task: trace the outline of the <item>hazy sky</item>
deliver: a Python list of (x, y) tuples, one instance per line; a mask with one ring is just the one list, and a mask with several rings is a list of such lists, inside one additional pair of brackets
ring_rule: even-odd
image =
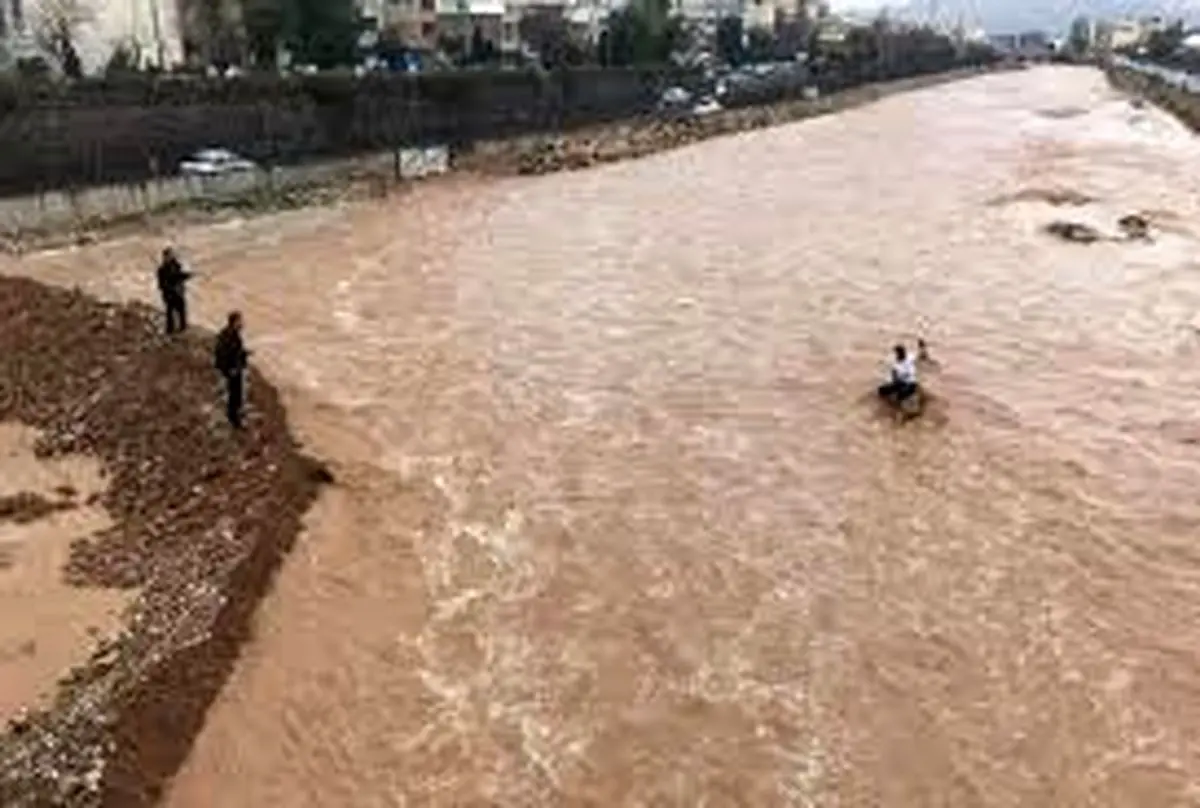
[(1200, 0), (907, 0), (830, 0), (833, 9), (867, 11), (887, 6), (895, 9), (936, 7), (942, 19), (956, 19), (960, 15), (968, 25), (981, 25), (991, 33), (1014, 33), (1027, 30), (1065, 31), (1076, 16), (1107, 18), (1160, 14), (1169, 18), (1181, 17), (1189, 21), (1196, 21)]

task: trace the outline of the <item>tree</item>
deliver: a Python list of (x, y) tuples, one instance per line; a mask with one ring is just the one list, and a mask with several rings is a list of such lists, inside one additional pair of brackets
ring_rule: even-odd
[(469, 54), (472, 61), (479, 62), (483, 61), (487, 44), (480, 26), (476, 25), (472, 32), (470, 50)]
[(1068, 47), (1073, 56), (1080, 57), (1084, 56), (1090, 52), (1092, 44), (1091, 23), (1086, 17), (1076, 17), (1071, 25), (1068, 38)]
[(141, 66), (141, 49), (136, 41), (119, 44), (112, 54), (105, 69), (106, 75), (113, 75), (126, 74), (137, 71)]
[[(189, 62), (194, 60), (221, 68), (241, 62), (243, 57), (243, 44), (240, 28), (235, 22), (229, 0), (179, 0), (179, 12), (183, 16), (185, 28), (193, 34), (184, 41), (184, 51)], [(281, 0), (246, 0), (243, 17), (252, 17), (268, 4), (277, 5)]]
[(1166, 28), (1152, 32), (1145, 44), (1147, 57), (1154, 61), (1162, 61), (1167, 60), (1174, 56), (1181, 47), (1186, 35), (1182, 20), (1177, 20)]
[(716, 31), (716, 49), (725, 63), (736, 66), (742, 64), (746, 57), (744, 43), (745, 32), (743, 20), (740, 16), (724, 16), (718, 20)]
[(82, 0), (45, 0), (33, 31), (35, 39), (40, 49), (51, 57), (64, 74), (71, 78), (82, 78), (83, 67), (76, 45), (79, 28), (93, 21), (94, 13)]
[[(359, 38), (364, 29), (355, 0), (245, 0), (242, 17), (246, 36), (246, 45), (254, 62), (263, 66), (274, 65), (279, 46), (286, 46), (297, 62), (325, 69), (352, 64), (357, 61)], [(224, 17), (222, 0), (202, 0), (206, 4), (210, 37), (230, 25)]]
[(814, 29), (805, 15), (790, 17), (777, 21), (775, 31), (775, 52), (777, 57), (781, 59), (794, 59), (799, 53), (808, 52), (808, 44)]
[[(272, 67), (276, 64), (279, 48), (299, 28), (294, 5), (276, 0), (248, 0), (244, 6), (243, 23), (246, 34), (246, 44), (252, 62), (261, 67)], [(223, 23), (218, 21), (218, 26), (223, 27)]]
[(683, 25), (679, 19), (669, 16), (670, 0), (637, 0), (624, 8), (611, 13), (599, 45), (599, 57), (601, 64), (617, 66), (666, 64), (683, 38)]
[(287, 44), (300, 62), (312, 64), (323, 69), (347, 65), (356, 62), (359, 37), (363, 29), (355, 0), (275, 0), (282, 3), (285, 9), (290, 4), (294, 9), (294, 24), (288, 25), (288, 14), (284, 14), (285, 28), (290, 28)]
[(518, 25), (518, 31), (521, 41), (537, 53), (540, 61), (545, 68), (552, 69), (567, 66), (576, 66), (587, 62), (587, 56), (571, 34), (568, 23), (559, 8), (535, 8), (523, 15)]
[(750, 30), (747, 38), (746, 57), (750, 62), (765, 62), (773, 59), (775, 43), (771, 32), (763, 28), (755, 27)]
[(459, 64), (465, 61), (468, 55), (468, 43), (464, 37), (456, 33), (445, 32), (438, 35), (437, 46), (438, 50), (445, 54), (452, 62)]

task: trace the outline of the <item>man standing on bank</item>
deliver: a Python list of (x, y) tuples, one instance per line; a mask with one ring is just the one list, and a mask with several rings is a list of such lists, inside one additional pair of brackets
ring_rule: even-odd
[(243, 429), (242, 414), (244, 399), (244, 379), (249, 353), (245, 348), (242, 337), (242, 314), (236, 311), (229, 314), (226, 327), (218, 334), (214, 354), (214, 363), (216, 368), (223, 376), (226, 386), (226, 412), (229, 423), (235, 430)]
[(186, 331), (187, 326), (186, 305), (186, 283), (193, 275), (185, 270), (173, 249), (169, 247), (163, 250), (161, 262), (157, 271), (157, 282), (166, 313), (166, 334)]

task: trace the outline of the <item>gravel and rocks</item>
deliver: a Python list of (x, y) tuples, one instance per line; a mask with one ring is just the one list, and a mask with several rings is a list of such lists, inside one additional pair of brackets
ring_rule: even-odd
[(1102, 241), (1125, 241), (1148, 242), (1152, 241), (1150, 218), (1144, 215), (1135, 213), (1122, 216), (1116, 223), (1116, 231), (1120, 235), (1109, 235), (1092, 225), (1079, 222), (1060, 220), (1052, 221), (1044, 227), (1045, 232), (1065, 241), (1083, 244), (1090, 244)]
[(1097, 229), (1090, 225), (1078, 222), (1064, 221), (1053, 221), (1045, 226), (1045, 232), (1064, 241), (1086, 244), (1094, 243), (1105, 239), (1104, 235)]
[(0, 805), (12, 808), (31, 806), (150, 806), (184, 759), (211, 703), (228, 674), (249, 631), (252, 614), (281, 560), (293, 544), (321, 485), (333, 481), (330, 471), (300, 453), (276, 391), (258, 372), (251, 370), (247, 431), (237, 436), (223, 423), (219, 385), (211, 365), (211, 335), (196, 333), (183, 338), (162, 336), (158, 314), (144, 307), (103, 304), (77, 291), (51, 288), (26, 279), (0, 278), (0, 421), (16, 421), (41, 430), (40, 456), (86, 453), (100, 460), (108, 487), (98, 502), (112, 515), (113, 527), (75, 541), (63, 576), (74, 586), (135, 588), (139, 592), (119, 636), (102, 640), (87, 663), (64, 673), (51, 707), (14, 718), (0, 737)]
[(848, 109), (894, 93), (921, 88), (981, 73), (984, 69), (966, 69), (949, 73), (928, 75), (876, 84), (870, 84), (817, 98), (796, 98), (769, 104), (722, 109), (706, 115), (644, 118), (584, 128), (578, 131), (538, 135), (481, 145), (454, 160), (454, 170), (493, 175), (536, 175), (587, 168), (606, 163), (635, 158), (684, 146), (719, 136), (775, 126)]

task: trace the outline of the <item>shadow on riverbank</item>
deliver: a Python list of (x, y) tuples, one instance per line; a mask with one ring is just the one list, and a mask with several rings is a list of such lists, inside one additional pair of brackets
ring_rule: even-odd
[[(275, 389), (252, 369), (249, 430), (235, 439), (219, 415), (209, 352), (211, 335), (162, 338), (157, 313), (142, 306), (103, 304), (79, 292), (53, 288), (26, 279), (0, 278), (0, 424), (14, 423), (37, 431), (34, 453), (38, 458), (81, 457), (98, 459), (106, 485), (92, 497), (112, 524), (70, 532), (64, 561), (46, 571), (81, 593), (124, 590), (133, 599), (115, 636), (95, 635), (91, 658), (61, 673), (58, 683), (40, 683), (50, 696), (46, 709), (29, 709), (12, 718), (0, 738), (0, 804), (7, 806), (150, 806), (185, 758), (212, 702), (230, 673), (250, 629), (250, 619), (329, 473), (300, 454)], [(39, 642), (58, 627), (37, 624), (44, 609), (32, 608), (3, 617)]]

